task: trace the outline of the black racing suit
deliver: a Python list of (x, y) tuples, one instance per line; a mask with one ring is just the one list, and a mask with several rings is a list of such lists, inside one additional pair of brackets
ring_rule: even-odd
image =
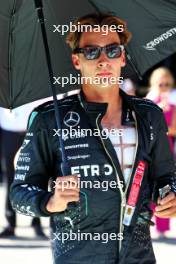
[[(68, 207), (64, 212), (56, 213), (47, 212), (46, 205), (54, 190), (54, 182), (57, 177), (62, 175), (62, 167), (61, 150), (58, 139), (61, 134), (57, 129), (55, 120), (53, 103), (49, 102), (35, 109), (29, 118), (28, 129), (18, 160), (14, 181), (11, 187), (11, 199), (12, 207), (18, 212), (26, 215), (37, 216), (51, 216), (51, 240), (55, 264), (76, 264), (80, 263), (89, 264), (95, 263), (102, 264), (150, 264), (155, 263), (149, 228), (150, 226), (152, 213), (150, 209), (150, 204), (152, 199), (156, 202), (159, 188), (169, 184), (174, 192), (176, 192), (175, 183), (174, 164), (168, 141), (166, 124), (161, 109), (149, 100), (145, 100), (130, 96), (120, 91), (122, 99), (122, 125), (136, 124), (138, 137), (135, 160), (131, 177), (128, 186), (126, 186), (116, 153), (108, 137), (102, 133), (101, 121), (107, 109), (107, 103), (91, 103), (86, 101), (82, 93), (58, 101), (62, 123), (62, 129), (77, 129), (63, 136), (64, 146), (71, 174), (79, 174), (81, 182), (87, 182), (87, 186), (81, 186), (80, 201), (76, 203), (70, 203)], [(123, 217), (126, 199), (128, 198), (135, 172), (140, 161), (145, 162), (146, 166), (139, 195), (130, 226), (123, 226)], [(103, 182), (108, 182), (108, 187), (105, 191)], [(111, 182), (116, 182), (116, 187), (110, 185)], [(89, 129), (89, 133), (85, 133), (84, 129)], [(47, 188), (50, 181), (50, 190)]]

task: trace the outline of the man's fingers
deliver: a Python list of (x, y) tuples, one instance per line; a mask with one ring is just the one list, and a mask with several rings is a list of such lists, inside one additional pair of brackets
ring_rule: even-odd
[(176, 208), (176, 200), (174, 200), (176, 199), (172, 200), (167, 203), (163, 205), (160, 205), (156, 206), (155, 211), (158, 212), (159, 212), (172, 207), (175, 206)]
[(176, 198), (174, 193), (172, 192), (170, 193), (166, 196), (166, 197), (161, 200), (162, 199), (158, 199), (160, 205), (156, 206), (155, 210), (155, 214), (157, 217), (164, 218), (176, 217)]
[[(74, 195), (78, 195), (79, 197), (79, 190), (73, 189), (64, 189), (61, 194), (61, 196)], [(59, 193), (60, 193), (60, 192), (59, 191)]]
[(161, 198), (159, 197), (157, 201), (158, 206), (161, 202)]
[(176, 207), (174, 206), (170, 208), (160, 212), (155, 212), (155, 215), (158, 217), (163, 218), (176, 217)]
[(167, 203), (175, 198), (175, 194), (172, 192), (170, 192), (166, 197), (159, 201), (161, 202), (158, 202), (162, 205), (166, 204)]
[(70, 202), (78, 202), (80, 198), (79, 199), (79, 195), (64, 195), (62, 196), (63, 200), (66, 200), (64, 201), (68, 204)]
[(57, 177), (56, 182), (59, 181), (59, 182), (68, 181), (78, 182), (78, 176), (76, 175), (68, 175), (70, 176), (65, 176)]
[(55, 188), (58, 189), (63, 189), (61, 190), (68, 189), (75, 189), (73, 188), (77, 189), (78, 188), (79, 190), (78, 185), (78, 177), (74, 175), (70, 175), (72, 176), (68, 176), (58, 177), (55, 182)]
[(55, 187), (56, 190), (64, 192), (66, 190), (74, 190), (78, 192), (80, 191), (80, 189), (77, 185), (73, 184), (68, 184), (64, 183), (66, 184), (57, 184)]

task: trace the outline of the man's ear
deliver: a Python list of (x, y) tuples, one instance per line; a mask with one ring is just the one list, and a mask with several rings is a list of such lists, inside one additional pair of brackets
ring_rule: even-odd
[(121, 67), (125, 67), (126, 65), (126, 55), (124, 50), (121, 56)]
[(76, 54), (72, 54), (72, 62), (74, 66), (77, 70), (80, 70), (80, 65), (79, 56)]

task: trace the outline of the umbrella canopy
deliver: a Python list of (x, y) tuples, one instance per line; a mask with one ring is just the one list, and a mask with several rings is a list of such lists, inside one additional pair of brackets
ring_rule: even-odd
[(138, 72), (142, 75), (150, 68), (162, 60), (168, 57), (172, 54), (176, 52), (176, 0), (147, 0), (143, 1), (137, 0), (125, 0), (121, 1), (109, 0), (93, 0), (94, 4), (98, 7), (100, 11), (109, 11), (113, 12), (118, 16), (127, 21), (128, 28), (132, 33), (132, 39), (127, 48), (127, 50)]
[[(0, 37), (1, 41), (0, 48), (0, 106), (7, 108), (14, 108), (29, 102), (50, 96), (52, 95), (50, 88), (49, 77), (46, 59), (41, 30), (33, 0), (0, 0)], [(64, 42), (64, 34), (63, 36), (57, 32), (54, 32), (54, 25), (66, 25), (70, 23), (70, 18), (75, 19), (76, 17), (87, 13), (87, 10), (94, 13), (95, 9), (89, 4), (87, 0), (83, 6), (81, 0), (74, 1), (74, 7), (77, 11), (75, 16), (74, 8), (70, 6), (70, 1), (44, 0), (43, 5), (47, 35), (50, 50), (52, 65), (55, 78), (68, 76), (71, 74), (76, 75), (71, 63), (70, 56), (70, 50)], [(72, 89), (76, 89), (79, 87), (68, 85), (63, 85), (63, 87), (57, 83), (57, 93), (64, 93)]]
[[(142, 74), (152, 66), (170, 55), (176, 51), (176, 45), (174, 45), (176, 38), (175, 16), (176, 10), (176, 0), (135, 1), (129, 0), (118, 1), (116, 0), (94, 0), (90, 1), (86, 0), (76, 0), (72, 1), (68, 0), (63, 1), (59, 0), (43, 0), (43, 7), (48, 41), (53, 69), (53, 73), (56, 78), (55, 86), (57, 93), (64, 93), (78, 88), (77, 84), (66, 84), (70, 75), (77, 76), (78, 74), (73, 68), (70, 57), (70, 51), (65, 42), (65, 38), (66, 34), (62, 35), (57, 29), (57, 25), (68, 25), (78, 17), (90, 13), (97, 11), (112, 11), (118, 16), (127, 21), (128, 27), (133, 35), (132, 40), (127, 49), (133, 63), (133, 68)], [(0, 46), (0, 106), (8, 108), (14, 108), (29, 102), (46, 97), (51, 96), (49, 76), (40, 25), (34, 3), (34, 0), (0, 0), (0, 37), (1, 41)], [(66, 77), (65, 82), (61, 84), (61, 77)]]

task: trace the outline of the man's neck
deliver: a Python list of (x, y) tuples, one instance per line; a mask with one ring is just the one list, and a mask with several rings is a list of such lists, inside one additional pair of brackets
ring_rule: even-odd
[(119, 87), (115, 86), (116, 87), (111, 87), (108, 91), (108, 89), (97, 90), (93, 89), (89, 88), (90, 89), (83, 87), (83, 92), (87, 101), (91, 102), (108, 103), (108, 106), (107, 111), (104, 117), (103, 118), (103, 123), (108, 123), (110, 122), (116, 126), (120, 124), (121, 113), (122, 105), (122, 100), (120, 95), (119, 94)]

